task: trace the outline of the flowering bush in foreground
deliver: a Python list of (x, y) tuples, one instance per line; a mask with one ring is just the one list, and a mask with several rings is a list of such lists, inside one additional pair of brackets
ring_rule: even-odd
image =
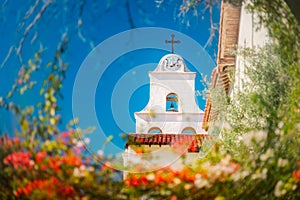
[(125, 181), (116, 180), (116, 172), (109, 168), (105, 164), (101, 165), (93, 160), (107, 162), (103, 157), (85, 154), (82, 143), (76, 135), (76, 131), (70, 129), (66, 132), (60, 133), (57, 126), (61, 117), (57, 114), (57, 98), (61, 88), (67, 66), (62, 60), (61, 55), (65, 50), (69, 39), (63, 38), (58, 46), (54, 61), (49, 63), (43, 69), (48, 69), (50, 73), (40, 88), (41, 100), (38, 105), (21, 107), (14, 104), (10, 99), (17, 90), (22, 94), (35, 84), (31, 79), (31, 74), (38, 70), (43, 63), (39, 57), (41, 52), (37, 53), (27, 66), (23, 65), (18, 78), (6, 98), (0, 97), (0, 106), (13, 112), (19, 120), (20, 126), (14, 138), (0, 137), (0, 199), (152, 199), (248, 199), (300, 199), (300, 193), (300, 100), (299, 27), (297, 21), (291, 17), (289, 10), (282, 0), (267, 1), (251, 0), (250, 9), (257, 11), (260, 21), (268, 26), (275, 48), (267, 48), (257, 52), (248, 51), (249, 62), (252, 68), (248, 71), (245, 65), (245, 72), (250, 81), (244, 91), (228, 102), (218, 102), (225, 107), (226, 113), (225, 118), (229, 125), (222, 132), (223, 137), (216, 145), (215, 149), (209, 152), (205, 158), (199, 160), (193, 165), (184, 167), (181, 171), (167, 168), (145, 174), (129, 174)]
[(84, 157), (83, 148), (76, 139), (75, 132), (71, 130), (68, 132), (64, 132), (56, 137), (54, 140), (43, 143), (33, 151), (26, 149), (26, 145), (24, 141), (13, 142), (15, 140), (4, 136), (1, 140), (0, 154), (2, 159), (0, 164), (1, 170), (0, 174), (2, 186), (0, 190), (1, 197), (5, 199), (12, 199), (16, 198), (29, 199), (79, 199), (83, 198), (87, 199), (99, 197), (100, 198), (114, 198), (118, 193), (119, 188), (116, 183), (112, 180), (115, 175), (113, 170), (106, 167), (103, 158), (95, 155), (94, 159), (102, 160), (104, 164), (94, 163), (90, 155)]
[[(267, 141), (267, 137), (258, 137), (252, 133), (261, 134), (266, 134), (266, 132), (260, 131), (254, 131), (241, 142), (239, 148), (243, 154), (232, 158), (231, 152), (226, 152), (226, 145), (219, 142), (215, 145), (218, 147), (213, 149), (206, 157), (199, 160), (191, 166), (186, 166), (180, 170), (176, 170), (172, 168), (166, 168), (156, 171), (143, 174), (129, 174), (125, 180), (123, 192), (130, 199), (137, 199), (141, 198), (150, 199), (214, 199), (273, 199), (277, 198), (290, 199), (297, 199), (300, 195), (300, 163), (297, 156), (292, 159), (290, 151), (294, 149), (293, 144), (288, 147), (286, 146), (285, 135), (274, 139), (276, 141), (281, 140), (282, 144), (276, 143), (277, 149), (268, 146)], [(283, 148), (287, 150), (284, 154), (281, 150)], [(259, 152), (253, 151), (257, 148)], [(299, 136), (295, 137), (299, 141)]]
[(150, 198), (160, 198), (183, 199), (195, 199), (199, 198), (204, 199), (212, 199), (218, 197), (218, 186), (222, 184), (224, 187), (232, 183), (232, 177), (240, 168), (239, 164), (231, 160), (230, 156), (228, 154), (217, 163), (213, 164), (208, 161), (200, 164), (195, 168), (187, 166), (180, 170), (175, 170), (171, 168), (165, 168), (158, 171), (142, 174), (131, 174), (126, 178), (125, 183), (124, 193), (127, 193), (130, 198), (142, 197), (147, 199)]
[(68, 185), (64, 185), (55, 177), (51, 176), (49, 179), (45, 180), (38, 180), (38, 179), (31, 182), (29, 182), (23, 187), (19, 187), (15, 192), (14, 190), (14, 195), (17, 197), (24, 195), (28, 197), (33, 197), (41, 199), (53, 198), (54, 199), (62, 199), (73, 198), (75, 193), (74, 189), (72, 186)]
[[(74, 141), (72, 130), (66, 137), (61, 137), (67, 133), (60, 134), (55, 140), (43, 143), (37, 152), (27, 151), (22, 140), (15, 143), (11, 142), (17, 139), (2, 138), (1, 143), (2, 160), (1, 165), (1, 192), (2, 198), (41, 199), (97, 199), (101, 198), (112, 199), (138, 199), (142, 198), (167, 199), (247, 199), (264, 195), (268, 198), (296, 198), (300, 195), (299, 191), (300, 183), (300, 162), (276, 156), (277, 150), (269, 148), (262, 153), (250, 152), (249, 157), (240, 161), (223, 151), (224, 146), (220, 143), (216, 144), (217, 147), (204, 158), (199, 160), (193, 166), (186, 166), (182, 169), (176, 170), (168, 167), (155, 172), (131, 174), (123, 181), (113, 179), (115, 171), (103, 165), (95, 164), (91, 158), (83, 156)], [(251, 149), (255, 146), (260, 146), (267, 141), (252, 137), (249, 148)], [(72, 143), (73, 148), (63, 149)], [(54, 154), (57, 150), (61, 154)], [(250, 144), (246, 141), (242, 143)]]

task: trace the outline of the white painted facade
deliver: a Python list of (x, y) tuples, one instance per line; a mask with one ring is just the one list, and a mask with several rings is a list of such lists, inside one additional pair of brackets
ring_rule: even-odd
[[(188, 165), (192, 165), (197, 158), (199, 158), (199, 152), (190, 153), (192, 152), (186, 153), (186, 151), (179, 152), (173, 149), (170, 146), (166, 145), (165, 146), (153, 145), (149, 148), (146, 144), (143, 148), (147, 150), (150, 150), (149, 153), (143, 153), (142, 156), (138, 154), (130, 147), (126, 149), (122, 156), (124, 161), (124, 165), (126, 168), (124, 171), (125, 177), (127, 174), (127, 172), (136, 172), (135, 166), (139, 164), (143, 165), (143, 172), (147, 172), (160, 169), (166, 167), (170, 166), (173, 170), (181, 170), (184, 166)], [(181, 159), (183, 154), (185, 154), (185, 160)]]
[[(162, 57), (155, 70), (149, 73), (150, 83), (150, 98), (145, 108), (139, 112), (135, 112), (136, 126), (136, 130), (135, 134), (151, 134), (151, 130), (157, 129), (161, 134), (179, 134), (183, 133), (187, 130), (193, 130), (192, 133), (197, 134), (205, 134), (206, 132), (202, 127), (202, 122), (204, 113), (198, 106), (195, 100), (195, 81), (196, 73), (189, 71), (182, 57), (176, 54), (169, 54)], [(172, 147), (169, 145), (153, 145), (149, 146), (144, 144), (143, 149), (147, 149), (148, 153), (143, 153), (142, 156), (136, 153), (134, 149), (129, 146), (122, 155), (125, 169), (124, 172), (124, 180), (127, 176), (128, 172), (136, 172), (135, 166), (140, 164), (144, 168), (142, 172), (146, 172), (160, 169), (163, 167), (170, 166), (174, 169), (179, 170), (188, 164), (192, 164), (197, 157), (199, 153), (187, 153), (188, 146)], [(169, 111), (167, 106), (167, 96), (174, 93), (177, 97), (177, 105), (175, 111)], [(186, 160), (180, 159), (181, 155), (186, 153)]]
[[(179, 134), (188, 129), (194, 130), (195, 133), (206, 133), (202, 128), (202, 121), (204, 112), (200, 110), (195, 100), (195, 81), (196, 73), (189, 71), (181, 56), (174, 54), (168, 54), (162, 58), (154, 71), (149, 73), (150, 81), (150, 98), (148, 103), (144, 109), (139, 112), (135, 112), (136, 126), (136, 133), (149, 133), (154, 129), (159, 129), (161, 133), (168, 134)], [(167, 96), (174, 93), (177, 97), (177, 112), (170, 112), (167, 108)]]
[[(250, 48), (252, 49), (263, 46), (270, 42), (270, 38), (268, 34), (268, 29), (267, 31), (266, 27), (261, 26), (258, 22), (258, 18), (255, 14), (251, 13), (246, 9), (247, 3), (244, 3), (241, 10), (240, 21), (238, 41), (238, 48)], [(247, 76), (245, 73), (245, 65), (243, 57), (239, 55), (237, 55), (236, 60), (236, 68), (235, 75), (234, 90), (236, 91), (243, 90), (243, 88), (247, 82)]]

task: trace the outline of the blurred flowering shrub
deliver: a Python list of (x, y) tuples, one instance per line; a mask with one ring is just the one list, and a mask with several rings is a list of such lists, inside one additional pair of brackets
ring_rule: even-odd
[[(120, 188), (114, 178), (116, 172), (110, 168), (106, 167), (103, 157), (95, 155), (85, 154), (83, 148), (78, 150), (78, 141), (74, 138), (77, 138), (74, 131), (70, 130), (69, 132), (64, 132), (51, 141), (47, 141), (39, 146), (33, 151), (26, 149), (25, 143), (14, 138), (13, 139), (6, 137), (1, 138), (1, 173), (0, 171), (2, 188), (0, 190), (2, 198), (8, 199), (12, 198), (33, 199), (79, 199), (83, 198), (88, 199), (97, 197), (102, 198), (112, 198), (116, 196)], [(94, 162), (93, 159), (102, 160), (102, 164), (98, 162)]]
[[(173, 199), (284, 199), (300, 199), (300, 104), (300, 100), (299, 27), (297, 21), (291, 17), (289, 10), (282, 0), (266, 1), (252, 0), (249, 7), (252, 12), (259, 12), (258, 16), (261, 23), (269, 26), (269, 32), (272, 37), (272, 45), (258, 51), (246, 50), (250, 65), (249, 70), (245, 67), (250, 81), (243, 91), (228, 102), (218, 102), (225, 105), (225, 118), (228, 125), (224, 128), (222, 138), (206, 156), (193, 164), (178, 170), (167, 168), (143, 174), (129, 174), (124, 181), (118, 180), (117, 172), (110, 168), (111, 164), (103, 155), (91, 155), (87, 153), (80, 138), (84, 140), (84, 132), (79, 129), (73, 129), (75, 119), (65, 132), (58, 131), (59, 118), (57, 101), (68, 64), (64, 63), (61, 56), (68, 44), (69, 39), (63, 36), (54, 55), (55, 61), (44, 64), (41, 60), (42, 51), (37, 52), (27, 64), (23, 63), (14, 84), (11, 89), (5, 97), (0, 97), (0, 106), (14, 113), (19, 121), (19, 128), (14, 137), (2, 136), (0, 140), (0, 199)], [(32, 80), (32, 74), (42, 67), (49, 73), (40, 85), (40, 102), (36, 105), (28, 105), (21, 107), (12, 100), (15, 93), (23, 93), (39, 84)], [(187, 12), (191, 8), (198, 5), (200, 1), (185, 1), (180, 11)], [(144, 149), (139, 149), (138, 153), (142, 154)]]
[[(23, 65), (18, 73), (18, 77), (6, 97), (0, 97), (0, 106), (8, 110), (15, 115), (19, 122), (19, 126), (13, 138), (5, 136), (0, 137), (0, 199), (100, 199), (115, 199), (119, 195), (120, 185), (116, 180), (120, 179), (117, 172), (106, 166), (106, 163), (110, 161), (101, 155), (90, 154), (85, 148), (84, 143), (88, 143), (89, 139), (85, 135), (91, 130), (83, 130), (75, 127), (79, 120), (75, 119), (68, 124), (66, 132), (61, 132), (58, 127), (61, 117), (57, 112), (58, 109), (57, 100), (61, 95), (60, 91), (65, 75), (67, 64), (62, 61), (61, 54), (64, 50), (68, 42), (68, 38), (63, 38), (55, 55), (54, 62), (46, 63), (46, 67), (41, 61), (41, 51), (35, 54), (34, 59), (30, 59), (27, 65)], [(40, 86), (40, 91), (37, 95), (38, 104), (22, 106), (14, 102), (13, 96), (18, 93), (22, 95), (33, 86)], [(42, 84), (34, 82), (31, 77), (40, 67), (44, 67), (48, 74)]]
[(128, 195), (129, 199), (141, 197), (147, 199), (155, 198), (188, 199), (212, 199), (218, 197), (218, 195), (224, 193), (224, 188), (229, 187), (233, 181), (233, 176), (240, 170), (240, 165), (231, 159), (232, 158), (228, 155), (223, 158), (219, 157), (218, 153), (214, 152), (215, 164), (207, 160), (205, 162), (199, 163), (194, 167), (186, 166), (182, 169), (178, 170), (171, 168), (164, 168), (157, 171), (141, 174), (129, 174), (125, 181), (125, 186), (123, 192)]

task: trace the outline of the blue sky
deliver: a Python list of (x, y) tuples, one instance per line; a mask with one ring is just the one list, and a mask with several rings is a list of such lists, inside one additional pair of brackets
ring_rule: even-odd
[[(67, 33), (70, 42), (63, 58), (70, 64), (62, 90), (64, 97), (59, 103), (61, 110), (59, 111), (62, 116), (63, 122), (60, 128), (64, 131), (65, 124), (73, 118), (72, 97), (75, 79), (82, 64), (94, 47), (106, 41), (115, 35), (134, 28), (151, 27), (165, 28), (179, 32), (195, 41), (203, 47), (210, 36), (209, 12), (202, 13), (203, 8), (198, 8), (198, 16), (194, 16), (191, 11), (186, 18), (178, 17), (179, 10), (182, 0), (166, 0), (158, 7), (157, 1), (147, 0), (107, 0), (105, 1), (87, 1), (82, 8), (78, 3), (71, 1), (60, 1), (50, 6), (38, 23), (29, 33), (25, 41), (23, 51), (23, 60), (29, 59), (42, 45), (46, 50), (43, 56), (43, 61), (52, 60), (57, 44), (63, 33)], [(95, 111), (98, 122), (106, 136), (113, 135), (114, 139), (112, 144), (120, 149), (124, 148), (124, 142), (118, 135), (135, 129), (134, 124), (127, 123), (126, 129), (122, 127), (122, 118), (127, 118), (134, 122), (133, 112), (139, 111), (147, 104), (149, 96), (148, 71), (155, 68), (161, 57), (170, 52), (166, 49), (144, 48), (128, 52), (113, 60), (105, 70), (97, 83), (95, 97)], [(28, 1), (22, 0), (18, 5), (10, 1), (0, 8), (0, 41), (1, 45), (0, 52), (0, 61), (4, 60), (11, 46), (17, 46), (25, 30), (36, 15), (42, 4), (38, 5), (36, 11), (27, 18), (23, 18), (35, 1)], [(5, 95), (16, 77), (20, 64), (16, 56), (12, 54), (4, 67), (0, 68), (0, 95)], [(200, 72), (210, 76), (211, 71), (214, 66), (215, 56), (217, 52), (217, 35), (210, 46), (205, 49), (208, 57), (202, 57), (209, 60), (209, 66), (195, 66), (187, 62), (189, 69), (197, 72), (196, 89), (200, 91), (203, 89), (200, 79)], [(7, 132), (12, 135), (17, 126), (15, 119), (8, 111), (0, 110), (1, 132)], [(137, 73), (136, 79), (130, 78), (129, 84), (135, 86), (133, 90), (127, 99), (116, 93), (119, 80), (127, 79), (128, 74)], [(38, 98), (38, 92), (33, 96), (34, 91), (26, 95), (14, 95), (13, 101), (25, 105), (35, 104)], [(90, 135), (91, 145), (98, 146), (100, 140), (97, 131)], [(175, 50), (184, 54), (194, 54), (184, 47), (185, 40), (179, 46), (175, 46)], [(126, 112), (116, 119), (114, 108), (119, 106), (124, 107)], [(215, 23), (219, 23), (219, 7), (215, 5), (213, 17)], [(33, 77), (40, 81), (46, 77), (42, 70)], [(200, 95), (197, 99), (200, 108), (204, 109), (204, 101)], [(164, 41), (169, 38), (157, 37), (155, 42), (160, 42), (164, 45)], [(115, 49), (120, 51), (118, 44), (112, 44)], [(78, 32), (77, 25), (80, 20), (82, 24)], [(175, 34), (175, 40), (181, 37)], [(83, 123), (84, 129), (89, 124)], [(171, 50), (170, 44), (165, 46)], [(95, 126), (93, 123), (88, 126)], [(89, 100), (85, 103), (89, 105)]]

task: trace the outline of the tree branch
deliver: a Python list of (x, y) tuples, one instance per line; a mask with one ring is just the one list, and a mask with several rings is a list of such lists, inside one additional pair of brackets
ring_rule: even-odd
[(35, 17), (33, 21), (28, 25), (24, 32), (23, 36), (20, 41), (19, 44), (18, 48), (17, 49), (17, 55), (20, 55), (22, 50), (23, 44), (25, 40), (26, 39), (29, 32), (33, 27), (40, 19), (42, 15), (45, 11), (48, 6), (52, 3), (52, 0), (48, 0), (43, 6), (39, 12)]
[(129, 24), (131, 29), (135, 28), (135, 27), (131, 13), (130, 8), (129, 0), (126, 0), (126, 3), (125, 4), (128, 18)]

